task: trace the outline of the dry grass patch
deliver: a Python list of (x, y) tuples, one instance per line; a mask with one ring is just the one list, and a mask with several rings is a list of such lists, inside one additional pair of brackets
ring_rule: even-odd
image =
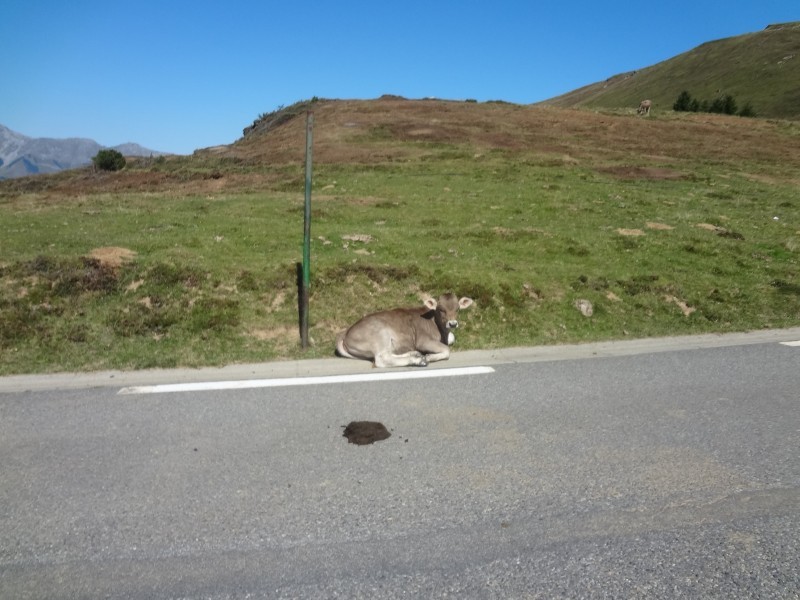
[(674, 296), (670, 295), (665, 295), (664, 300), (669, 303), (673, 303), (677, 305), (681, 310), (685, 317), (688, 317), (696, 311), (696, 308), (690, 306), (685, 302)]
[(280, 326), (272, 328), (258, 328), (250, 330), (245, 334), (260, 341), (273, 341), (280, 340), (286, 343), (294, 343), (298, 335), (297, 329), (286, 326)]
[(649, 229), (665, 231), (672, 230), (675, 228), (666, 224), (655, 222), (647, 222), (645, 226)]
[(726, 230), (719, 226), (707, 223), (698, 223), (695, 227), (716, 233), (721, 232)]
[(621, 179), (670, 180), (675, 180), (682, 179), (686, 177), (684, 173), (672, 169), (652, 167), (628, 166), (616, 166), (612, 167), (605, 167), (598, 169), (601, 173), (605, 173)]
[(118, 247), (102, 247), (91, 250), (88, 255), (89, 257), (97, 260), (103, 266), (114, 269), (118, 269), (123, 265), (132, 261), (138, 254), (134, 251), (126, 248)]

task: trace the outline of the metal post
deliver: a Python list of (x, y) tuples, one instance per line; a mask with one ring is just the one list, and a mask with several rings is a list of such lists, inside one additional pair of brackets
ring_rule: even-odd
[(312, 154), (313, 132), (313, 112), (309, 110), (307, 114), (306, 137), (305, 180), (304, 240), (300, 311), (301, 331), (301, 344), (303, 349), (309, 347), (308, 322), (310, 284), (310, 251), (311, 229), (311, 199), (312, 177)]

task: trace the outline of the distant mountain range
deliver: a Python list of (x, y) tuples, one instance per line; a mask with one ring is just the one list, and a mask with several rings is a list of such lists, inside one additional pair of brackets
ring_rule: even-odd
[[(93, 140), (80, 138), (55, 139), (49, 138), (31, 138), (13, 131), (0, 124), (0, 180), (31, 175), (57, 172), (66, 169), (75, 168), (91, 164), (91, 159), (101, 150), (106, 148)], [(148, 149), (134, 143), (128, 143), (111, 147), (126, 156), (158, 156), (166, 153)]]

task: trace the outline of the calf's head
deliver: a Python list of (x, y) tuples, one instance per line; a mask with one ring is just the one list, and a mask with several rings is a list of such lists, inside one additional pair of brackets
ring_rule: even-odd
[(457, 328), (459, 324), (457, 318), (458, 309), (465, 309), (473, 304), (473, 300), (467, 297), (458, 298), (455, 294), (447, 293), (440, 296), (438, 301), (432, 298), (428, 298), (425, 302), (426, 306), (435, 312), (435, 319), (439, 328), (452, 329)]

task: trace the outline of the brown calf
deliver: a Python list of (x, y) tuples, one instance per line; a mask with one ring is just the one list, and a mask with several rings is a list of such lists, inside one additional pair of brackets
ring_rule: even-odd
[(422, 307), (399, 308), (378, 312), (365, 316), (337, 337), (336, 348), (338, 356), (372, 361), (376, 367), (409, 366), (426, 366), (431, 362), (449, 359), (450, 345), (455, 341), (451, 330), (458, 327), (457, 314), (459, 309), (465, 309), (473, 304), (473, 300), (466, 297), (459, 298), (450, 292), (441, 296), (438, 301), (432, 298), (427, 299)]

